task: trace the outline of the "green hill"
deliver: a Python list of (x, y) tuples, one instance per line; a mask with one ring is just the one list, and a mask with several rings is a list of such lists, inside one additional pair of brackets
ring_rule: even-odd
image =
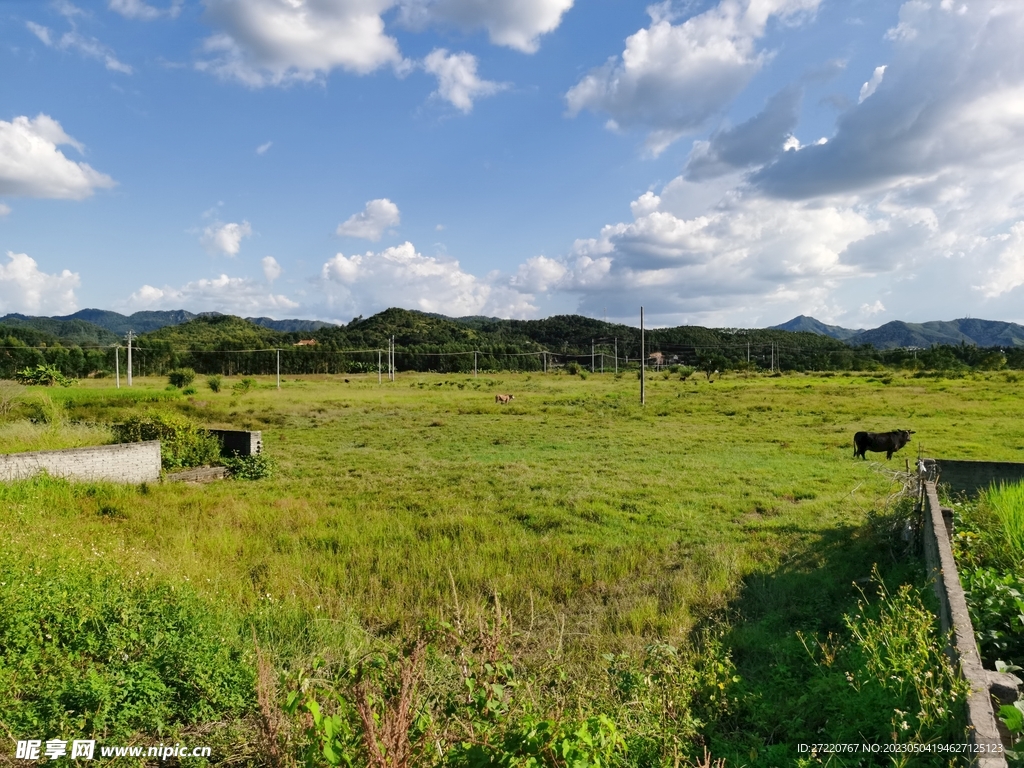
[(81, 319), (54, 318), (48, 317), (32, 317), (19, 314), (8, 314), (0, 319), (0, 324), (10, 327), (22, 327), (35, 329), (58, 339), (63, 346), (75, 345), (85, 347), (109, 346), (118, 343), (119, 337), (105, 328)]

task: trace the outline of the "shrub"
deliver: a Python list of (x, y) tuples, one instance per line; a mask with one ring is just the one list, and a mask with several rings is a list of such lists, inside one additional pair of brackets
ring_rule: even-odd
[(220, 391), (222, 384), (222, 376), (216, 374), (207, 376), (206, 381), (207, 385), (212, 392), (216, 393)]
[(232, 476), (239, 479), (252, 480), (258, 480), (272, 476), (277, 468), (275, 461), (262, 452), (245, 456), (235, 456), (223, 459), (223, 463), (230, 471)]
[(30, 385), (52, 386), (57, 385), (64, 387), (72, 386), (76, 380), (66, 376), (54, 365), (39, 364), (34, 369), (26, 368), (15, 373), (16, 380), (21, 384)]
[(193, 386), (189, 386), (182, 390), (182, 394), (187, 395), (193, 395), (197, 394), (197, 389)]
[(569, 361), (571, 362), (566, 363), (565, 368), (566, 373), (570, 375), (576, 375), (580, 373), (582, 369), (578, 362), (574, 361)]
[(256, 388), (257, 384), (256, 380), (252, 378), (244, 378), (232, 386), (232, 391), (237, 395), (243, 395)]
[(170, 383), (178, 389), (182, 389), (192, 384), (196, 377), (196, 373), (194, 369), (190, 368), (178, 368), (169, 372), (168, 377)]
[(116, 442), (137, 442), (157, 439), (161, 441), (161, 461), (164, 469), (186, 468), (218, 463), (220, 459), (220, 441), (182, 415), (154, 413), (144, 417), (134, 416), (122, 424), (114, 425)]

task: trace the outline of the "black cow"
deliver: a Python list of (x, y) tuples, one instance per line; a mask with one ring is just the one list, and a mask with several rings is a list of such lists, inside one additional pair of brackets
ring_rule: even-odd
[(893, 453), (904, 447), (910, 440), (910, 436), (915, 432), (911, 430), (895, 430), (888, 432), (881, 433), (863, 432), (857, 432), (854, 437), (854, 443), (855, 447), (854, 458), (859, 456), (866, 460), (865, 451), (887, 452), (887, 460), (891, 459)]

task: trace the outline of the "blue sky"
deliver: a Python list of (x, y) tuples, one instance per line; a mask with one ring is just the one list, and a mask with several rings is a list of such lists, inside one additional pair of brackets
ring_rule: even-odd
[(765, 326), (804, 313), (848, 327), (971, 316), (1024, 322), (1024, 2), (946, 0), (739, 0), (645, 3), (599, 0), (119, 0), (38, 2), (7, 0), (0, 7), (0, 313), (66, 314), (82, 308), (193, 310), (342, 321), (395, 306), (460, 315), (479, 314), (526, 318), (571, 311), (635, 323), (641, 303), (655, 325)]

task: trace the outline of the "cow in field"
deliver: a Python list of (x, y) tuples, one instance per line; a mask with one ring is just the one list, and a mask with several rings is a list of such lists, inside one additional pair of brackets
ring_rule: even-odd
[(501, 404), (507, 404), (514, 399), (514, 396), (510, 394), (497, 394), (495, 397), (496, 403)]
[(910, 441), (910, 436), (915, 432), (911, 430), (895, 430), (888, 432), (878, 433), (858, 431), (853, 438), (855, 447), (854, 458), (859, 456), (866, 460), (865, 451), (877, 452), (886, 452), (887, 460), (891, 459), (893, 453), (900, 450)]

